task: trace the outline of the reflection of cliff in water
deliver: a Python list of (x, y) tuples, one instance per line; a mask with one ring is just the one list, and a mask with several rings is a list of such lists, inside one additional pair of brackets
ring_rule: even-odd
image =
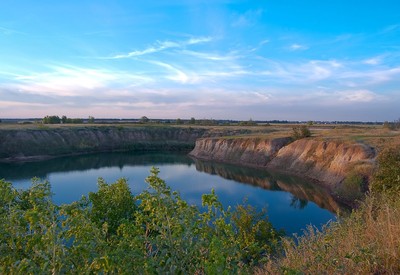
[(44, 179), (49, 173), (60, 172), (83, 171), (93, 169), (98, 169), (108, 167), (118, 167), (121, 169), (125, 166), (147, 165), (176, 164), (185, 164), (189, 165), (194, 164), (192, 160), (184, 154), (165, 152), (144, 153), (138, 152), (116, 152), (112, 153), (103, 153), (63, 157), (35, 162), (11, 163), (0, 163), (0, 179), (4, 178), (9, 181), (38, 177)]
[(273, 191), (285, 191), (290, 192), (293, 196), (290, 205), (297, 208), (301, 209), (305, 207), (309, 201), (316, 203), (319, 207), (324, 208), (336, 214), (341, 209), (346, 207), (335, 201), (328, 191), (315, 184), (312, 184), (301, 178), (263, 170), (219, 163), (206, 162), (196, 159), (195, 158), (196, 169), (199, 171), (217, 175), (227, 179), (264, 188), (265, 189)]

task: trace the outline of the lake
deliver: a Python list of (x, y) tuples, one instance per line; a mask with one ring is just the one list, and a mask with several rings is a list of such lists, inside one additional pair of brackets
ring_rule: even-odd
[(239, 204), (245, 201), (258, 209), (266, 208), (270, 220), (275, 227), (284, 229), (286, 233), (290, 235), (296, 233), (301, 235), (303, 230), (310, 224), (319, 228), (330, 220), (335, 220), (335, 213), (342, 208), (325, 190), (300, 178), (263, 170), (195, 160), (182, 153), (162, 152), (145, 153), (127, 152), (115, 152), (56, 158), (38, 162), (12, 163), (0, 163), (0, 177), (12, 182), (16, 188), (26, 188), (30, 186), (31, 178), (36, 177), (49, 180), (54, 194), (53, 201), (58, 204), (67, 203), (80, 199), (84, 195), (97, 190), (97, 180), (100, 176), (110, 183), (122, 177), (126, 178), (134, 195), (148, 188), (144, 181), (153, 165), (161, 170), (159, 176), (174, 190), (179, 191), (183, 199), (192, 204), (201, 206), (201, 195), (207, 193), (214, 189), (220, 200), (225, 207)]

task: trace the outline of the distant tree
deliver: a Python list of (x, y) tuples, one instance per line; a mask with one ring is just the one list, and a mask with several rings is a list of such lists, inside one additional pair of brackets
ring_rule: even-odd
[(251, 119), (253, 118), (251, 118), (247, 121), (243, 121), (239, 122), (239, 125), (244, 126), (254, 126), (258, 124)]
[(400, 129), (400, 119), (396, 120), (395, 120), (392, 122), (385, 121), (383, 124), (383, 127), (387, 129), (393, 130)]
[(386, 130), (387, 129), (393, 130), (394, 128), (394, 127), (393, 123), (391, 123), (387, 121), (386, 120), (383, 124), (383, 126)]
[(48, 115), (42, 119), (44, 125), (45, 124), (57, 124), (61, 123), (61, 120), (59, 116), (48, 116)]
[(200, 124), (203, 125), (209, 126), (214, 125), (218, 124), (216, 123), (218, 122), (213, 119), (202, 119), (201, 121), (200, 119)]
[(311, 126), (315, 123), (312, 121), (308, 121), (307, 124), (309, 126)]
[(61, 119), (61, 121), (63, 124), (67, 123), (67, 118), (64, 114)]
[(140, 122), (143, 123), (148, 123), (149, 122), (149, 118), (145, 116), (143, 116), (140, 118)]
[(95, 119), (93, 116), (89, 116), (88, 121), (88, 123), (94, 123)]
[(2, 123), (2, 120), (0, 118), (0, 123)]
[(180, 125), (184, 123), (183, 122), (179, 117), (176, 121), (176, 124)]
[(193, 124), (193, 126), (196, 122), (195, 118), (193, 116), (190, 120), (189, 124)]
[(82, 124), (83, 123), (83, 119), (79, 118), (74, 118), (69, 120), (72, 122), (70, 123), (75, 124)]
[(400, 129), (400, 118), (396, 120), (394, 122), (395, 129)]

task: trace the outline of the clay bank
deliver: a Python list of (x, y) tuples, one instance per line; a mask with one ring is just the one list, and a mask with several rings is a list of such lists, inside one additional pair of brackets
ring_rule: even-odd
[(332, 190), (337, 188), (344, 183), (346, 178), (358, 176), (366, 186), (374, 166), (376, 154), (374, 149), (367, 145), (361, 143), (330, 140), (322, 140), (310, 138), (306, 138), (298, 140), (292, 142), (291, 138), (249, 138), (202, 138), (197, 140), (194, 150), (189, 155), (199, 159), (243, 165), (281, 171), (287, 173), (295, 174), (312, 180)]

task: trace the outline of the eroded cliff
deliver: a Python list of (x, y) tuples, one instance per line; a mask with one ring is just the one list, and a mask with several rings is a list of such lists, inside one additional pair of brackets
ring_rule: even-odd
[(281, 148), (274, 159), (267, 164), (267, 168), (271, 168), (289, 172), (300, 175), (304, 175), (308, 177), (325, 183), (333, 187), (344, 180), (346, 176), (352, 173), (357, 173), (364, 177), (368, 177), (372, 171), (376, 154), (374, 149), (367, 145), (360, 143), (353, 143), (337, 141), (324, 141), (308, 139), (301, 139)]
[(0, 130), (0, 160), (25, 160), (35, 158), (43, 158), (55, 156), (110, 151), (122, 151), (137, 150), (141, 151), (168, 150), (189, 150), (193, 149), (196, 139), (204, 137), (220, 136), (230, 134), (235, 134), (242, 133), (229, 130), (225, 131), (216, 131), (212, 129), (184, 127), (145, 127), (99, 126), (83, 127), (67, 127), (49, 128)]
[(283, 138), (269, 139), (246, 137), (248, 138), (205, 138), (197, 140), (194, 150), (190, 152), (190, 155), (200, 159), (211, 160), (236, 164), (261, 167), (266, 165), (282, 147), (290, 142), (290, 138)]
[(365, 144), (336, 141), (330, 141), (316, 140), (311, 138), (298, 140), (291, 143), (291, 138), (277, 138), (273, 139), (251, 138), (207, 138), (197, 140), (195, 148), (189, 155), (201, 159), (216, 161), (277, 170), (302, 176), (318, 181), (331, 188), (335, 187), (343, 181), (349, 173), (357, 173), (364, 177), (368, 177), (373, 169), (375, 156), (375, 150), (371, 147)]

